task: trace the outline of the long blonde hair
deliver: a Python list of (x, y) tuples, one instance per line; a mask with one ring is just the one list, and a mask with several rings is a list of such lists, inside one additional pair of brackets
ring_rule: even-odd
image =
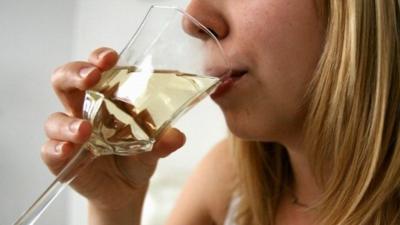
[[(326, 19), (326, 34), (325, 47), (315, 72), (314, 78), (305, 97), (308, 103), (308, 112), (304, 125), (306, 137), (305, 141), (309, 161), (318, 183), (323, 191), (322, 199), (311, 209), (317, 211), (319, 225), (359, 225), (374, 224), (378, 225), (400, 224), (400, 38), (400, 2), (396, 0), (325, 0), (321, 11)], [(232, 136), (232, 140), (238, 165), (238, 190), (242, 199), (237, 216), (238, 224), (245, 225), (274, 225), (278, 202), (285, 186), (289, 185), (292, 178), (288, 155), (283, 147), (273, 143), (268, 144), (248, 141)]]

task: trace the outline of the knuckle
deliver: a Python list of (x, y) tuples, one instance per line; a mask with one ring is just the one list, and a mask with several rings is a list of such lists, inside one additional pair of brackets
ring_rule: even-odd
[(64, 115), (64, 113), (60, 112), (56, 112), (52, 113), (49, 115), (48, 120), (54, 120), (52, 119), (58, 118)]
[(64, 115), (62, 112), (56, 112), (51, 114), (50, 114), (47, 119), (45, 123), (45, 130), (50, 130), (53, 126), (56, 119), (58, 119)]
[(42, 161), (47, 165), (50, 164), (50, 158), (49, 160), (51, 141), (47, 141), (44, 145), (42, 145), (40, 152), (40, 156)]
[(67, 74), (70, 74), (71, 66), (73, 63), (69, 63), (59, 67), (55, 70), (53, 74), (50, 78), (51, 83), (53, 87), (53, 88), (57, 89), (61, 87), (64, 83), (65, 77), (69, 75)]
[(44, 127), (45, 127), (45, 131), (48, 137), (51, 138), (56, 138), (60, 140), (67, 140), (69, 127), (68, 129), (68, 119), (69, 117), (65, 114), (61, 112), (57, 112), (50, 115), (47, 120)]
[(66, 64), (59, 66), (54, 69), (52, 74), (54, 75), (60, 72), (60, 70), (62, 70), (65, 65)]
[(57, 86), (56, 85), (58, 82), (61, 76), (61, 74), (63, 74), (65, 70), (64, 67), (65, 66), (60, 66), (62, 67), (59, 67), (55, 70), (54, 71), (51, 77), (50, 78), (51, 83), (53, 86)]
[(55, 130), (55, 133), (57, 133), (57, 136), (59, 140), (67, 139), (65, 137), (65, 133), (69, 132), (65, 130), (67, 130), (67, 129), (65, 125), (62, 125), (58, 124), (54, 130)]
[(49, 115), (46, 120), (44, 125), (44, 129), (47, 135), (48, 137), (50, 132), (51, 132), (54, 121), (55, 115), (58, 113), (53, 113)]
[(61, 66), (55, 69), (52, 76), (51, 77), (51, 83), (52, 83), (54, 87), (59, 87), (57, 86), (65, 85), (65, 80), (69, 77), (76, 77), (78, 74), (80, 69), (84, 67), (88, 67), (92, 65), (91, 64), (85, 61), (75, 61), (68, 63)]
[(49, 143), (46, 143), (42, 145), (40, 151), (40, 155), (43, 162), (45, 160), (45, 156), (47, 153), (47, 144)]

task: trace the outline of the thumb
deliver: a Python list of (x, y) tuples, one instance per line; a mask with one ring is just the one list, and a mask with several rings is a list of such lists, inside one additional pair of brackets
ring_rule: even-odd
[(130, 156), (123, 156), (117, 157), (117, 163), (119, 168), (126, 177), (137, 186), (146, 184), (148, 180), (154, 172), (158, 159), (167, 156), (181, 147), (185, 142), (185, 135), (181, 132), (175, 128), (171, 128), (166, 130), (159, 140), (155, 143), (153, 149), (149, 152), (141, 153), (136, 155)]
[(154, 144), (153, 149), (149, 152), (143, 153), (138, 155), (138, 156), (143, 163), (149, 165), (155, 165), (157, 162), (159, 158), (163, 158), (166, 157), (184, 145), (186, 138), (184, 134), (177, 129), (175, 128), (168, 128), (162, 135), (158, 141)]

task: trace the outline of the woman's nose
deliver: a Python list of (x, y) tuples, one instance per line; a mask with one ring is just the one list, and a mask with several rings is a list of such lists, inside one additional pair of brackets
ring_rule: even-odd
[[(219, 13), (217, 6), (216, 8), (211, 2), (216, 0), (192, 0), (189, 5), (186, 9), (186, 12), (192, 16), (196, 19), (207, 28), (208, 28), (213, 35), (219, 40), (223, 39), (227, 36), (229, 32), (229, 28), (227, 23), (220, 11)], [(210, 37), (205, 31), (185, 17), (182, 22), (184, 31), (194, 37), (204, 40), (204, 41), (210, 38)]]

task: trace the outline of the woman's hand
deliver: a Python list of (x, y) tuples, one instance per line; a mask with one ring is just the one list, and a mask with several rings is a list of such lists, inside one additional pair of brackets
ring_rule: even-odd
[[(78, 61), (65, 64), (56, 70), (52, 78), (52, 83), (55, 91), (65, 108), (65, 113), (59, 112), (51, 115), (45, 125), (45, 130), (49, 139), (42, 147), (42, 159), (54, 174), (58, 174), (79, 149), (82, 144), (91, 136), (91, 124), (81, 118), (83, 101), (86, 90), (94, 86), (99, 80), (103, 72), (111, 68), (116, 64), (118, 56), (115, 51), (105, 48), (99, 48), (90, 55), (88, 62)], [(153, 151), (133, 156), (102, 156), (96, 159), (81, 172), (71, 185), (75, 190), (87, 198), (91, 204), (98, 208), (111, 211), (125, 208), (142, 197), (147, 190), (148, 182), (154, 171), (159, 158), (165, 157), (182, 146), (185, 141), (185, 136), (178, 130), (170, 128), (154, 146)]]

